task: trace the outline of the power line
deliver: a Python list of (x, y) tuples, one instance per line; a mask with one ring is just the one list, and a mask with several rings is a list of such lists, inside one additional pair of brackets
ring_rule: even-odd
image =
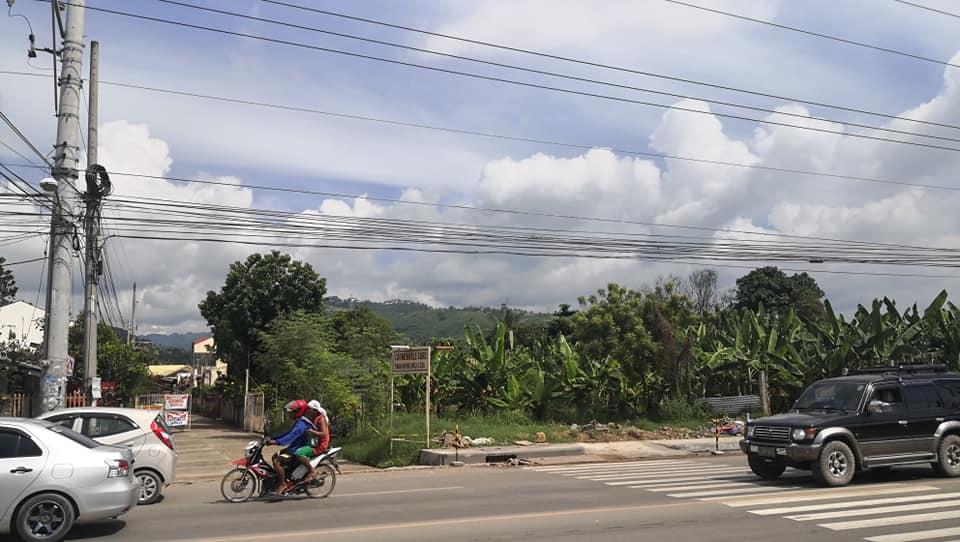
[[(726, 113), (703, 111), (698, 109), (602, 94), (498, 77), (404, 61), (313, 45), (304, 43), (183, 22), (103, 8), (87, 6), (85, 9), (178, 26), (295, 47), (415, 68), (493, 82), (497, 82), (575, 95), (644, 106), (726, 118), (855, 138), (914, 146), (924, 148), (960, 152), (960, 148), (872, 136), (869, 135), (761, 119)], [(74, 5), (67, 2), (62, 2), (68, 5)]]
[(846, 44), (879, 51), (923, 61), (956, 68), (960, 68), (960, 65), (941, 60), (858, 41), (799, 28), (754, 18), (739, 14), (689, 3), (678, 0), (662, 0), (669, 3), (738, 19), (770, 26), (781, 29), (834, 41)]
[(807, 120), (811, 119), (842, 124), (852, 127), (904, 135), (916, 136), (945, 141), (960, 142), (960, 139), (921, 133), (838, 120), (820, 116), (799, 114), (775, 109), (748, 105), (698, 96), (663, 91), (555, 72), (437, 51), (429, 49), (323, 29), (208, 7), (195, 5), (175, 0), (157, 0), (157, 1), (208, 12), (220, 14), (297, 29), (310, 31), (380, 45), (408, 50), (453, 59), (564, 79), (665, 96), (679, 99), (696, 100), (718, 105)]
[[(795, 169), (699, 158), (674, 154), (658, 153), (598, 145), (560, 141), (440, 126), (322, 110), (299, 106), (220, 96), (120, 82), (100, 81), (100, 85), (105, 85), (235, 104), (287, 111), (314, 114), (332, 117), (457, 134), (494, 139), (586, 150), (601, 149), (620, 154), (642, 156), (773, 172), (823, 177), (833, 179), (901, 186), (931, 190), (958, 191), (960, 187), (947, 186), (833, 173)], [(43, 77), (39, 74), (5, 70), (0, 70), (0, 75)], [(188, 179), (167, 179), (174, 180), (182, 180), (190, 182), (204, 182)], [(139, 176), (131, 173), (117, 173), (132, 176)], [(270, 186), (262, 189), (278, 190)], [(18, 167), (37, 167), (26, 165), (18, 165)]]
[(32, 263), (45, 260), (47, 257), (40, 257), (31, 259), (12, 262), (3, 262), (2, 266), (12, 266), (25, 264)]
[[(485, 212), (593, 222), (638, 225), (659, 228), (669, 228), (730, 233), (779, 238), (803, 239), (836, 242), (858, 242), (849, 240), (815, 237), (768, 232), (759, 232), (727, 228), (713, 228), (709, 227), (611, 218), (603, 217), (541, 212), (519, 209), (488, 207), (479, 207), (459, 204), (437, 203), (365, 195), (258, 185), (239, 185), (231, 183), (166, 176), (160, 176), (122, 172), (111, 172), (115, 176), (126, 176), (145, 179), (223, 186), (238, 189), (254, 189), (328, 197), (350, 199), (365, 199), (372, 201), (428, 207), (455, 209), (474, 212)], [(959, 189), (947, 188), (954, 191)]]
[(47, 166), (52, 167), (46, 156), (37, 149), (33, 144), (1, 110), (0, 112), (0, 120), (3, 120), (14, 133), (16, 135), (39, 157), (41, 161), (45, 163)]
[(894, 1), (906, 5), (918, 8), (932, 12), (956, 18), (960, 18), (960, 14), (943, 10), (938, 9), (928, 6), (912, 2), (905, 0), (892, 0)]
[(554, 54), (454, 35), (430, 31), (375, 19), (367, 18), (275, 0), (260, 0), (263, 2), (305, 11), (397, 29), (498, 49), (611, 70), (723, 90), (814, 106), (896, 120), (900, 120), (941, 127), (960, 129), (960, 126), (929, 121), (818, 101), (751, 90), (665, 74), (630, 68)]

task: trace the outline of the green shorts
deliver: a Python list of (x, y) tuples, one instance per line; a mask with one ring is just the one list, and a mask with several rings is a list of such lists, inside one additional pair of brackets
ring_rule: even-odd
[(309, 446), (304, 446), (297, 449), (295, 453), (296, 456), (303, 457), (310, 459), (314, 456), (314, 451), (313, 447)]

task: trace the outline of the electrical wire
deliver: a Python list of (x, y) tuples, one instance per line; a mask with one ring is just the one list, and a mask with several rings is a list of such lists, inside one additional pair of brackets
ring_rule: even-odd
[(821, 33), (751, 17), (678, 0), (662, 0), (665, 2), (716, 14), (773, 27), (780, 29), (812, 36), (859, 47), (878, 51), (922, 61), (960, 69), (960, 65), (937, 59), (876, 45), (840, 37)]
[(927, 138), (944, 141), (960, 142), (960, 139), (851, 122), (814, 115), (793, 113), (780, 110), (737, 103), (699, 96), (669, 92), (560, 73), (460, 55), (359, 36), (353, 34), (338, 32), (224, 10), (191, 4), (175, 0), (156, 0), (161, 2), (213, 13), (221, 14), (259, 22), (264, 22), (291, 28), (311, 31), (364, 42), (480, 64), (558, 78), (665, 96), (680, 99), (701, 101), (717, 105), (807, 120), (811, 119), (826, 122), (843, 124), (847, 126), (903, 135)]
[[(87, 10), (92, 10), (144, 20), (174, 25), (192, 29), (212, 32), (316, 51), (342, 55), (352, 57), (470, 78), (574, 95), (656, 108), (686, 112), (701, 115), (707, 115), (834, 135), (954, 152), (960, 152), (960, 148), (913, 141), (886, 138), (864, 134), (755, 118), (727, 113), (704, 111), (696, 108), (665, 104), (548, 85), (439, 67), (313, 45), (305, 43), (206, 26), (104, 8), (85, 6)], [(75, 5), (68, 2), (62, 2), (68, 5)]]
[(3, 120), (14, 133), (16, 135), (39, 157), (41, 161), (45, 163), (48, 167), (52, 167), (52, 165), (47, 159), (27, 137), (21, 132), (7, 115), (0, 111), (0, 120)]
[(423, 29), (333, 11), (304, 6), (276, 0), (260, 0), (263, 2), (314, 13), (437, 37), (514, 52), (626, 73), (734, 92), (842, 111), (947, 128), (960, 129), (960, 126), (935, 122), (834, 104), (814, 100), (756, 91), (681, 77), (559, 55), (454, 35), (430, 31)]
[[(118, 82), (100, 81), (100, 85), (105, 85), (243, 105), (311, 114), (442, 132), (501, 140), (586, 150), (599, 149), (606, 150), (617, 154), (641, 156), (763, 171), (820, 177), (830, 179), (910, 187), (928, 190), (960, 191), (960, 187), (947, 186), (833, 173), (767, 166), (701, 158), (672, 154), (651, 152), (598, 145), (544, 139), (432, 125), (321, 110), (300, 106), (277, 104), (267, 102), (219, 96)], [(31, 76), (39, 76), (33, 73), (0, 70), (0, 75)], [(184, 179), (189, 182), (205, 182), (196, 180)], [(124, 175), (137, 176), (136, 174), (124, 173)], [(269, 190), (275, 188), (262, 187)], [(21, 165), (17, 167), (31, 167)]]
[(906, 5), (936, 13), (948, 16), (955, 18), (960, 18), (960, 14), (939, 9), (933, 8), (933, 7), (905, 0), (893, 0), (894, 1)]

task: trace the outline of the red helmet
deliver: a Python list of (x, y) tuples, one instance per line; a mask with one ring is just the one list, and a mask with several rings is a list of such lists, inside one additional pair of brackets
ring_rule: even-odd
[(288, 403), (284, 406), (284, 410), (292, 414), (294, 418), (298, 418), (303, 417), (309, 407), (307, 401), (300, 399), (302, 400), (295, 400)]

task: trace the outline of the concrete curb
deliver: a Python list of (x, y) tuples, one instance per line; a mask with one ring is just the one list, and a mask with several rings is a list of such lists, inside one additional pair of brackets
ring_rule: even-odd
[(523, 459), (582, 455), (587, 451), (581, 444), (548, 444), (546, 445), (514, 446), (491, 447), (460, 449), (422, 449), (419, 458), (419, 465), (446, 466), (458, 461), (464, 464), (486, 464), (505, 463), (512, 459)]

